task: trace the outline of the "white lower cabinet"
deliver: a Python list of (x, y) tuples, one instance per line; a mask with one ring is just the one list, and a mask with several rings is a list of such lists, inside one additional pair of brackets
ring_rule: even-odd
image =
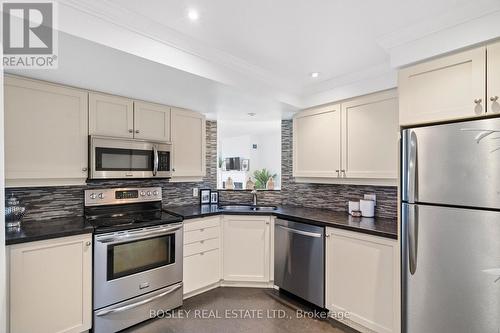
[(270, 257), (271, 253), (270, 248), (270, 238), (271, 216), (251, 216), (233, 215), (233, 216), (223, 216), (223, 277), (224, 281), (265, 282), (270, 282)]
[(326, 306), (332, 313), (347, 312), (349, 316), (343, 322), (361, 331), (372, 331), (382, 333), (400, 333), (400, 316), (399, 261), (397, 241), (390, 239), (337, 229), (327, 228), (326, 255)]
[(75, 333), (90, 330), (92, 322), (92, 234), (74, 236), (12, 245), (7, 248), (7, 256), (9, 268), (9, 300), (9, 332), (14, 333), (36, 332), (41, 333)]
[(214, 286), (221, 280), (221, 271), (220, 216), (204, 218), (184, 221), (184, 239), (183, 256), (184, 254), (183, 271), (184, 295), (190, 296), (198, 291), (202, 291), (209, 287)]

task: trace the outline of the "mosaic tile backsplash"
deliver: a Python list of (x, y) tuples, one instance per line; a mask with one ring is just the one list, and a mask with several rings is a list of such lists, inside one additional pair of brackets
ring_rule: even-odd
[[(213, 121), (207, 121), (207, 147), (206, 151), (207, 173), (202, 183), (171, 183), (167, 180), (137, 180), (115, 181), (92, 181), (83, 186), (43, 187), (25, 188), (10, 188), (6, 190), (6, 195), (15, 194), (27, 207), (27, 212), (25, 220), (43, 220), (62, 217), (77, 216), (83, 216), (83, 190), (91, 188), (101, 188), (147, 186), (162, 186), (163, 205), (184, 205), (195, 204), (199, 203), (199, 198), (192, 197), (192, 191), (193, 187), (204, 188), (215, 188), (217, 176), (217, 123)], [(314, 184), (296, 183), (292, 176), (292, 120), (282, 120), (282, 191), (258, 191), (259, 204), (292, 205), (330, 209), (338, 211), (345, 211), (347, 200), (358, 200), (368, 193), (375, 193), (377, 197), (376, 216), (387, 218), (396, 218), (397, 212), (397, 187)], [(220, 202), (245, 203), (252, 203), (252, 194), (248, 191), (220, 191)]]

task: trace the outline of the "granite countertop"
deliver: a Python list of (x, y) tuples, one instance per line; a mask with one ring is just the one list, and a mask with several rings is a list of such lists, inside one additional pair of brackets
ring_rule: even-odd
[(223, 214), (230, 215), (273, 215), (279, 218), (299, 222), (344, 229), (369, 234), (393, 239), (397, 239), (398, 231), (397, 221), (392, 219), (376, 218), (365, 218), (353, 217), (343, 212), (338, 212), (326, 209), (308, 208), (297, 206), (279, 206), (277, 210), (271, 211), (231, 210), (233, 211), (222, 210), (216, 205), (191, 205), (187, 206), (168, 206), (163, 208), (168, 212), (181, 216), (185, 219), (189, 219)]
[(84, 217), (72, 217), (70, 218), (61, 218), (42, 221), (23, 221), (19, 230), (8, 228), (5, 229), (5, 244), (9, 245), (28, 242), (55, 238), (75, 235), (89, 233), (93, 233), (93, 227), (85, 222)]

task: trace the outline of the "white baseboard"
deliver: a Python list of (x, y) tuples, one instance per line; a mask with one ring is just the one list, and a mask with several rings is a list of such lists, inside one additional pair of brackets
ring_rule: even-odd
[(220, 286), (225, 287), (236, 287), (257, 288), (273, 288), (274, 283), (272, 281), (268, 282), (255, 282), (235, 281), (231, 281), (221, 280), (220, 285)]
[(220, 287), (220, 281), (205, 287), (189, 292), (183, 295), (183, 298), (184, 300), (189, 298), (206, 292), (216, 288)]
[(278, 289), (278, 287), (274, 285), (274, 281), (266, 282), (254, 282), (234, 281), (230, 281), (220, 280), (220, 281), (193, 291), (188, 292), (183, 295), (183, 299), (185, 300), (194, 296), (201, 294), (219, 287), (234, 287), (255, 288), (261, 288)]

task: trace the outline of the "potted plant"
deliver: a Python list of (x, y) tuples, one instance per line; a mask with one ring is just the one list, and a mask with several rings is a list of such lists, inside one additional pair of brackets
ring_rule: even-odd
[(271, 172), (265, 168), (262, 168), (264, 169), (254, 171), (255, 184), (255, 188), (258, 189), (266, 189), (266, 184), (270, 177), (274, 179), (277, 175), (278, 174), (271, 174)]

